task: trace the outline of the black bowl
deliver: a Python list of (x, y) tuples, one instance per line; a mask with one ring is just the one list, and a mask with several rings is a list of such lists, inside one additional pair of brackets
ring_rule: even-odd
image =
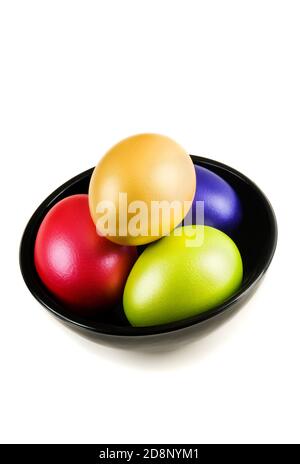
[(22, 274), (26, 284), (33, 295), (44, 307), (66, 322), (87, 330), (100, 333), (122, 336), (136, 336), (149, 335), (170, 332), (200, 323), (233, 308), (237, 304), (243, 301), (265, 273), (271, 261), (275, 251), (277, 239), (277, 228), (276, 219), (272, 208), (268, 200), (259, 188), (249, 179), (237, 171), (219, 162), (196, 156), (192, 156), (193, 162), (209, 169), (228, 181), (238, 194), (242, 203), (244, 214), (244, 218), (240, 227), (232, 236), (239, 249), (242, 256), (244, 268), (244, 275), (241, 288), (229, 299), (222, 304), (206, 312), (187, 319), (163, 325), (147, 327), (131, 327), (124, 316), (122, 305), (102, 314), (96, 318), (85, 318), (71, 312), (46, 289), (37, 275), (34, 263), (34, 244), (38, 229), (47, 212), (59, 201), (68, 196), (81, 193), (87, 193), (90, 179), (93, 169), (88, 170), (73, 178), (54, 191), (38, 208), (30, 220), (24, 232), (20, 248), (20, 265)]

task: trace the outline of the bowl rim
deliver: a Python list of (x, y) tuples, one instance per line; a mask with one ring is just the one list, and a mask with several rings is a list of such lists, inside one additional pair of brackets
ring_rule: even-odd
[(264, 275), (269, 267), (274, 255), (277, 246), (278, 230), (277, 222), (274, 210), (269, 200), (259, 187), (251, 180), (246, 176), (235, 169), (221, 162), (200, 156), (190, 155), (193, 162), (195, 165), (203, 163), (205, 167), (210, 167), (220, 168), (227, 171), (236, 176), (242, 181), (252, 187), (263, 201), (268, 212), (272, 227), (271, 246), (269, 251), (258, 273), (255, 273), (253, 277), (243, 284), (237, 292), (223, 303), (207, 311), (186, 319), (166, 324), (146, 327), (118, 326), (111, 324), (98, 321), (91, 321), (76, 314), (71, 314), (66, 311), (57, 309), (56, 306), (62, 306), (62, 304), (47, 294), (47, 302), (44, 298), (40, 289), (36, 287), (29, 272), (27, 272), (28, 264), (27, 252), (26, 251), (32, 242), (32, 232), (38, 229), (41, 222), (58, 197), (64, 193), (70, 187), (81, 181), (92, 174), (94, 168), (89, 169), (70, 179), (55, 190), (40, 204), (31, 217), (26, 226), (21, 240), (19, 254), (19, 262), (22, 275), (26, 285), (37, 301), (49, 311), (57, 317), (67, 323), (87, 331), (105, 335), (127, 337), (138, 337), (163, 334), (180, 330), (200, 324), (219, 315), (232, 308), (248, 295), (261, 279)]

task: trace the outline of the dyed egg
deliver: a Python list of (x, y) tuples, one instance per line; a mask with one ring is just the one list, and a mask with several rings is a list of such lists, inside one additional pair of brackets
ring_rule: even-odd
[(88, 204), (88, 196), (83, 194), (71, 196), (57, 203), (46, 215), (40, 227), (36, 238), (34, 254), (35, 266), (41, 280), (51, 293), (73, 311), (85, 315), (94, 314), (106, 308), (114, 305), (121, 300), (125, 283), (130, 270), (137, 256), (137, 252), (135, 247), (118, 246), (105, 238), (97, 235), (95, 226), (90, 216)]
[(138, 327), (156, 325), (168, 323), (191, 317), (208, 310), (222, 303), (236, 292), (241, 285), (243, 273), (242, 260), (238, 249), (233, 241), (222, 232), (214, 228), (206, 226), (184, 226), (173, 231), (170, 235), (148, 246), (138, 259), (130, 272), (124, 291), (123, 304), (126, 316), (131, 325)]
[(192, 207), (192, 213), (193, 215), (191, 223), (196, 224), (203, 224), (203, 216), (196, 216), (196, 202), (200, 201), (204, 202), (204, 224), (210, 226), (214, 227), (223, 231), (229, 233), (236, 229), (240, 223), (242, 218), (242, 209), (240, 201), (237, 194), (229, 184), (217, 174), (203, 167), (195, 165), (196, 177), (196, 191)]
[[(194, 166), (190, 157), (184, 149), (170, 138), (161, 135), (151, 134), (142, 134), (127, 138), (119, 143), (109, 150), (96, 167), (92, 176), (89, 189), (89, 198), (90, 212), (99, 232), (113, 242), (125, 245), (137, 245), (146, 244), (166, 235), (178, 225), (190, 209), (195, 194), (196, 180)], [(161, 202), (168, 206), (177, 202), (178, 208), (174, 208), (170, 214), (154, 214), (152, 207)]]

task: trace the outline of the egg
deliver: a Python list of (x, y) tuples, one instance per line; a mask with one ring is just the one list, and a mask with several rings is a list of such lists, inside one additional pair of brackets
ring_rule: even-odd
[(158, 325), (172, 322), (191, 317), (213, 308), (222, 303), (236, 292), (241, 285), (243, 274), (243, 266), (240, 253), (234, 242), (224, 233), (214, 228), (207, 226), (191, 225), (178, 228), (168, 236), (148, 246), (139, 257), (133, 267), (126, 282), (123, 299), (124, 310), (127, 318), (131, 325), (137, 327)]
[[(203, 215), (196, 215), (196, 208), (197, 202), (203, 202), (204, 208), (204, 224), (221, 230), (226, 233), (230, 233), (237, 229), (242, 219), (242, 208), (241, 203), (237, 194), (227, 181), (215, 173), (201, 166), (195, 165), (196, 179), (196, 191), (192, 207), (192, 219), (189, 223), (198, 224), (203, 224)], [(200, 212), (201, 210), (201, 203), (200, 203)]]
[(36, 270), (41, 280), (50, 292), (71, 311), (75, 312), (83, 316), (93, 315), (113, 306), (122, 300), (124, 286), (129, 272), (137, 257), (137, 251), (135, 247), (120, 246), (115, 244), (103, 237), (97, 235), (95, 226), (89, 212), (88, 197), (85, 193), (68, 197), (58, 202), (47, 214), (41, 224), (35, 241), (34, 258)]
[[(91, 215), (100, 233), (111, 241), (123, 245), (140, 245), (149, 243), (172, 231), (182, 220), (189, 210), (194, 197), (196, 186), (196, 179), (194, 167), (191, 159), (187, 152), (173, 140), (163, 135), (151, 134), (140, 134), (128, 138), (120, 142), (110, 149), (95, 168), (90, 182), (89, 193), (89, 203)], [(170, 209), (170, 214), (155, 214), (153, 207), (158, 204), (172, 205), (177, 202), (178, 208)]]

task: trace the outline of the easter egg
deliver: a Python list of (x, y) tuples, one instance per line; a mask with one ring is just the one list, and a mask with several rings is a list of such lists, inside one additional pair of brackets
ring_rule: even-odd
[(203, 215), (200, 214), (196, 215), (196, 208), (197, 202), (204, 202), (204, 224), (221, 230), (227, 233), (234, 231), (240, 224), (242, 217), (242, 207), (238, 196), (232, 187), (225, 180), (215, 173), (203, 167), (195, 165), (196, 179), (196, 191), (192, 207), (192, 224), (203, 224)]
[(131, 325), (138, 327), (164, 324), (188, 318), (213, 308), (222, 303), (236, 292), (241, 285), (243, 273), (242, 260), (238, 249), (234, 242), (224, 233), (214, 228), (207, 226), (191, 225), (178, 228), (168, 236), (148, 246), (138, 258), (130, 273), (124, 290), (123, 303), (125, 314)]
[[(101, 235), (116, 243), (124, 245), (140, 245), (149, 243), (172, 231), (181, 221), (190, 209), (195, 194), (196, 180), (194, 166), (190, 157), (184, 149), (173, 140), (165, 136), (154, 134), (140, 134), (128, 138), (122, 141), (109, 150), (96, 167), (92, 176), (89, 189), (89, 204), (92, 217)], [(161, 205), (164, 209), (163, 214), (157, 210)]]
[(71, 310), (82, 315), (90, 315), (114, 305), (121, 300), (125, 283), (130, 270), (137, 256), (137, 252), (135, 247), (118, 246), (105, 238), (97, 235), (96, 229), (90, 215), (87, 195), (80, 194), (68, 197), (57, 203), (47, 214), (41, 224), (36, 239), (34, 253), (35, 266), (40, 279), (51, 293)]

